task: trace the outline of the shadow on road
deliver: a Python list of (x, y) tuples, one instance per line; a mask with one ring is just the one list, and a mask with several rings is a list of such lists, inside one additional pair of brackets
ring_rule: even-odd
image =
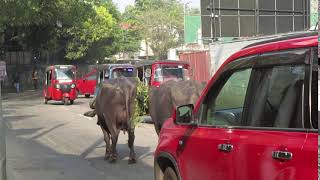
[[(91, 132), (87, 133), (86, 123), (82, 124), (78, 119), (81, 118), (78, 113), (80, 106), (75, 106), (80, 104), (87, 103), (86, 101), (75, 101), (75, 105), (66, 106), (68, 110), (64, 108), (58, 108), (59, 103), (51, 101), (58, 106), (50, 104), (46, 105), (42, 104), (42, 97), (35, 94), (29, 96), (16, 98), (10, 97), (4, 101), (4, 118), (9, 126), (7, 137), (7, 160), (9, 168), (13, 170), (14, 180), (54, 180), (58, 179), (79, 180), (119, 180), (123, 179), (142, 180), (154, 179), (153, 174), (153, 150), (150, 143), (143, 143), (135, 146), (136, 155), (138, 160), (137, 164), (128, 165), (129, 148), (126, 141), (122, 140), (117, 146), (119, 157), (117, 164), (110, 164), (104, 160), (105, 145), (101, 130), (99, 129), (100, 137), (95, 132), (96, 128), (88, 128)], [(79, 107), (72, 111), (72, 107)]]
[[(49, 103), (47, 104), (48, 106), (51, 105), (56, 105), (60, 106), (65, 104), (61, 101), (54, 101), (52, 100), (47, 102)], [(75, 100), (74, 103), (75, 104), (68, 104), (68, 106), (80, 105), (86, 103), (84, 102), (83, 102)]]
[(44, 131), (37, 135), (33, 137), (32, 138), (32, 139), (36, 139), (45, 135), (51, 132), (56, 129), (58, 129), (58, 128), (63, 126), (67, 124), (68, 123), (62, 123), (64, 124), (60, 124), (53, 127), (45, 131)]
[(98, 173), (96, 169), (87, 165), (88, 163), (85, 162), (78, 156), (70, 154), (65, 154), (57, 152), (45, 145), (36, 140), (19, 137), (24, 133), (27, 133), (23, 135), (33, 134), (40, 130), (38, 129), (33, 129), (23, 130), (10, 130), (9, 134), (7, 137), (7, 156), (8, 168), (12, 170), (12, 172), (14, 180), (38, 180), (42, 179), (51, 180), (61, 179), (76, 180), (86, 180), (90, 179), (95, 180), (95, 179), (100, 180), (107, 179), (101, 174), (103, 173)]
[(64, 153), (60, 153), (40, 142), (36, 139), (50, 131), (51, 132), (64, 125), (60, 124), (53, 128), (30, 138), (26, 138), (26, 137), (40, 132), (42, 128), (18, 129), (10, 129), (7, 138), (7, 156), (9, 168), (13, 169), (13, 175), (16, 180), (36, 180), (41, 179), (52, 180), (57, 179), (80, 180), (106, 180), (113, 180), (130, 179), (134, 180), (149, 179), (153, 179), (153, 167), (140, 160), (145, 155), (150, 153), (150, 148), (146, 147), (134, 146), (137, 153), (138, 160), (137, 164), (129, 165), (127, 159), (129, 152), (128, 146), (125, 144), (119, 144), (117, 147), (119, 155), (119, 160), (114, 165), (104, 160), (103, 153), (100, 157), (85, 158), (90, 152), (97, 148), (105, 148), (105, 146), (99, 147), (104, 140), (101, 138), (92, 144), (89, 148), (79, 155)]

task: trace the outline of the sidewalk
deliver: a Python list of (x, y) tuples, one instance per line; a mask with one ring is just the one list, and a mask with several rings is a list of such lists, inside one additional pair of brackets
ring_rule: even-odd
[(2, 95), (2, 99), (5, 100), (15, 98), (27, 97), (38, 96), (40, 97), (41, 95), (41, 90), (37, 89), (39, 90), (26, 90), (19, 93), (12, 92), (8, 93), (3, 93)]

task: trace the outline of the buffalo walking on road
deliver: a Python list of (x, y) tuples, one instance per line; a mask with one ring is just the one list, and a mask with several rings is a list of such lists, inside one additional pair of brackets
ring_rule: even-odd
[(121, 130), (128, 133), (128, 145), (130, 149), (129, 164), (136, 162), (134, 147), (135, 134), (134, 133), (135, 127), (133, 120), (135, 100), (137, 93), (137, 82), (136, 78), (130, 78), (120, 77), (118, 78), (109, 80), (105, 83), (101, 85), (100, 90), (96, 98), (95, 106), (95, 110), (97, 114), (98, 118), (98, 123), (100, 126), (104, 135), (104, 138), (106, 145), (105, 159), (111, 162), (115, 162), (117, 159), (117, 153), (116, 146), (118, 139), (119, 134)]

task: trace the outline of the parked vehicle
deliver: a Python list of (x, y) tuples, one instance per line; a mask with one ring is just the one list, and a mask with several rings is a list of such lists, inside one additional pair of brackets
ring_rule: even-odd
[(155, 154), (155, 180), (161, 180), (173, 179), (188, 180), (198, 179), (205, 180), (234, 180), (246, 180), (269, 179), (275, 180), (286, 179), (305, 180), (318, 179), (318, 109), (317, 105), (318, 87), (318, 38), (317, 33), (304, 32), (284, 35), (275, 39), (270, 39), (265, 42), (260, 42), (245, 48), (234, 54), (226, 60), (207, 85), (196, 105), (184, 105), (179, 107), (174, 111), (173, 116), (164, 123), (160, 133), (159, 142)]
[(190, 66), (188, 62), (180, 61), (172, 61), (168, 60), (162, 61), (151, 61), (149, 60), (145, 61), (137, 62), (136, 65), (138, 73), (139, 80), (150, 86), (158, 87), (160, 84), (169, 80), (185, 80), (189, 79), (190, 75)]
[(55, 66), (50, 66), (46, 68), (46, 75), (45, 82), (43, 88), (43, 92), (44, 102), (46, 105), (49, 100), (59, 101), (62, 101), (65, 105), (70, 104), (68, 103), (73, 104), (77, 96), (76, 91), (76, 80), (75, 78), (76, 70), (75, 66), (69, 65), (53, 65)]
[(96, 78), (97, 78), (96, 82), (97, 82), (96, 90), (95, 91), (95, 96), (98, 91), (100, 85), (105, 82), (105, 80), (109, 79), (113, 79), (121, 76), (128, 77), (136, 77), (137, 75), (136, 69), (134, 65), (130, 64), (103, 64), (99, 65)]
[(77, 82), (76, 85), (77, 93), (80, 94), (85, 95), (86, 98), (89, 98), (91, 94), (92, 95), (93, 95), (95, 91), (97, 79), (97, 71), (98, 70), (94, 69), (92, 71), (85, 75), (81, 78), (76, 81)]

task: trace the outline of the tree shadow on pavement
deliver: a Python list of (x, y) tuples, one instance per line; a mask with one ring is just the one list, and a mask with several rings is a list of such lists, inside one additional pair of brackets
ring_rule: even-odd
[(7, 137), (7, 160), (8, 170), (12, 175), (15, 180), (38, 180), (42, 179), (51, 180), (61, 179), (76, 180), (102, 180), (106, 179), (101, 171), (100, 173), (94, 168), (88, 165), (87, 161), (83, 160), (76, 155), (58, 152), (46, 145), (34, 139), (23, 138), (19, 136), (24, 134), (25, 135), (35, 133), (40, 130), (36, 129), (30, 129), (28, 130), (10, 130)]
[(5, 115), (3, 116), (5, 123), (9, 129), (10, 128), (12, 127), (12, 123), (15, 122), (21, 121), (24, 120), (28, 120), (26, 119), (37, 117), (34, 115), (13, 115), (13, 113), (5, 113)]
[[(137, 163), (130, 165), (128, 163), (129, 149), (126, 143), (116, 145), (120, 159), (114, 165), (104, 160), (105, 143), (101, 137), (81, 153), (79, 154), (67, 149), (61, 151), (61, 145), (53, 139), (54, 140), (48, 140), (49, 136), (46, 136), (49, 132), (54, 134), (55, 130), (65, 125), (66, 124), (59, 124), (47, 130), (42, 128), (8, 129), (7, 140), (7, 158), (8, 166), (12, 171), (15, 180), (35, 180), (39, 179), (53, 180), (57, 179), (80, 180), (105, 180), (103, 179), (114, 180), (130, 179), (134, 180), (149, 179), (154, 179), (153, 174), (153, 165), (146, 163), (143, 159), (149, 158), (153, 159), (153, 150), (147, 146), (135, 146), (135, 150), (137, 155)], [(47, 137), (40, 140), (39, 138), (45, 136)], [(48, 139), (47, 143), (42, 140)]]

